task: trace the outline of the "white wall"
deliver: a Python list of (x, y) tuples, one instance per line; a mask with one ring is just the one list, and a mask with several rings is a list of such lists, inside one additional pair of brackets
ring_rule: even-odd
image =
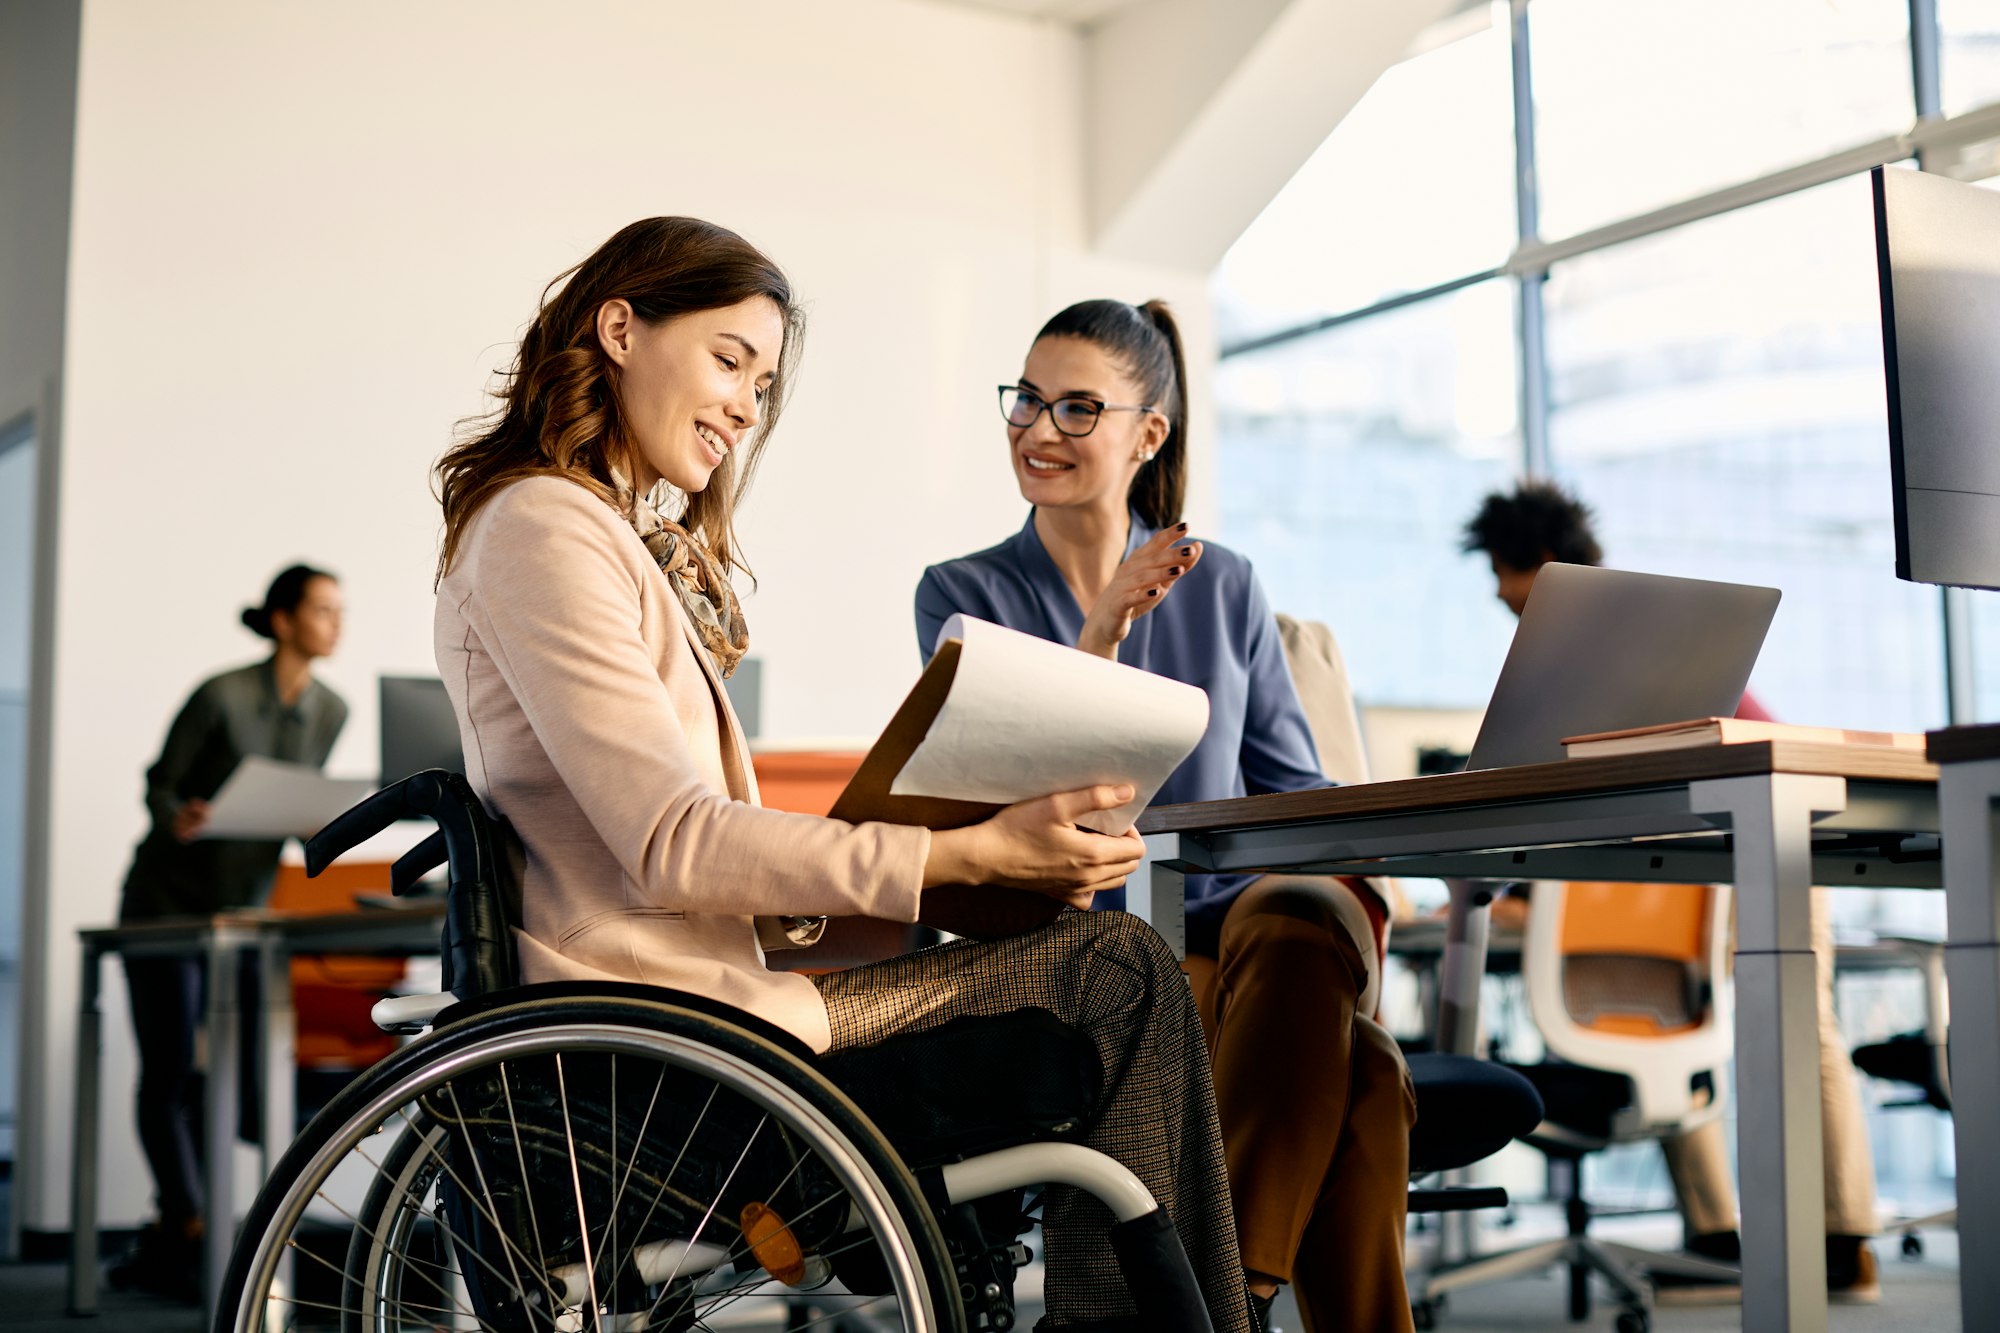
[[(924, 564), (1000, 540), (1021, 522), (991, 387), (1012, 376), (1039, 320), (1080, 296), (1168, 297), (1187, 315), (1195, 363), (1210, 359), (1204, 274), (1112, 267), (1084, 254), (1080, 38), (1065, 28), (918, 0), (772, 0), (752, 6), (613, 0), (558, 6), (535, 0), (353, 0), (316, 6), (201, 0), (90, 0), (83, 21), (68, 322), (48, 953), (52, 1016), (36, 1091), (50, 1127), (19, 1193), (28, 1227), (64, 1227), (75, 928), (110, 919), (130, 848), (142, 831), (139, 784), (173, 711), (195, 680), (257, 652), (234, 616), (279, 565), (304, 557), (343, 575), (350, 606), (346, 643), (324, 673), (355, 709), (330, 768), (375, 771), (375, 674), (428, 671), (435, 518), (425, 471), (509, 351), (543, 284), (628, 220), (665, 211), (698, 214), (738, 228), (785, 264), (813, 311), (804, 374), (740, 526), (763, 587), (749, 603), (754, 649), (766, 659), (766, 734), (872, 736), (916, 674), (909, 596)], [(106, 1224), (136, 1221), (147, 1204), (116, 1051), (107, 1090)], [(112, 993), (107, 1043), (126, 1043), (121, 996)]]

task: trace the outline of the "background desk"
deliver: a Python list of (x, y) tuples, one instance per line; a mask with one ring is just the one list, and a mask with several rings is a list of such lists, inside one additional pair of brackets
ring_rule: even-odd
[[(1128, 894), (1132, 909), (1154, 922), (1177, 950), (1182, 949), (1185, 873), (1264, 870), (1450, 877), (1735, 884), (1737, 900), (1736, 1013), (1744, 1252), (1744, 1328), (1824, 1331), (1826, 1324), (1822, 1158), (1818, 1103), (1818, 1042), (1808, 897), (1811, 886), (1936, 887), (1941, 883), (1936, 769), (1915, 753), (1765, 741), (1757, 744), (1559, 763), (1159, 808), (1141, 818), (1150, 864)], [(1967, 1271), (1982, 1257), (1964, 1249)]]
[(292, 1045), (294, 1028), (289, 961), (297, 953), (420, 955), (438, 950), (442, 903), (392, 910), (299, 915), (265, 912), (242, 912), (79, 931), (82, 953), (75, 1098), (76, 1130), (72, 1177), (71, 1314), (96, 1313), (98, 1272), (97, 1179), (101, 1049), (101, 966), (104, 955), (202, 957), (207, 963), (204, 1018), (207, 1043), (205, 1106), (207, 1222), (202, 1285), (206, 1313), (212, 1318), (238, 1216), (234, 1163), (238, 1126), (237, 1050), (243, 1034), (243, 1016), (237, 1012), (237, 970), (245, 952), (255, 952), (262, 975), (261, 1012), (254, 1016), (250, 1039), (262, 1042), (262, 1169), (266, 1176), (293, 1136), (294, 1090)]

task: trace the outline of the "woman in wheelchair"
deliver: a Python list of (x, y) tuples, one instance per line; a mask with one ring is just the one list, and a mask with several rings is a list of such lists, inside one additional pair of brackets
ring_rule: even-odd
[[(268, 1185), (235, 1256), (244, 1309), (222, 1326), (257, 1327), (251, 1307), (338, 1312), (342, 1328), (688, 1329), (754, 1293), (789, 1292), (791, 1327), (1008, 1328), (1025, 1182), (1010, 1162), (1103, 1161), (1117, 1182), (1091, 1191), (1051, 1182), (1042, 1194), (1048, 1328), (1250, 1328), (1200, 1022), (1176, 960), (1151, 928), (1126, 914), (1077, 911), (1135, 869), (1143, 843), (1077, 830), (1078, 816), (1129, 800), (1129, 789), (1104, 787), (1018, 804), (975, 826), (947, 831), (839, 821), (761, 809), (745, 741), (722, 685), (748, 641), (729, 577), (742, 566), (731, 514), (777, 421), (799, 352), (800, 314), (782, 271), (736, 234), (689, 218), (653, 218), (626, 227), (546, 292), (492, 414), (447, 453), (437, 468), (445, 523), (435, 622), (436, 655), (459, 719), (471, 790), (516, 837), (518, 988), (446, 1012), (432, 1033), (369, 1073), (307, 1129)], [(957, 942), (815, 978), (766, 969), (764, 951), (809, 942), (829, 914), (916, 921), (926, 888), (1005, 884), (1055, 900), (1048, 924), (1013, 936)], [(451, 854), (454, 881), (490, 877), (495, 854), (468, 834)], [(345, 1262), (315, 1254), (307, 1225), (316, 1212), (351, 1231)], [(1181, 1267), (1135, 1291), (1128, 1277), (1166, 1249)], [(366, 1198), (341, 1198), (341, 1161), (360, 1159)], [(328, 1269), (340, 1276), (328, 1296), (307, 1296)], [(828, 566), (838, 569), (838, 525), (828, 523)]]

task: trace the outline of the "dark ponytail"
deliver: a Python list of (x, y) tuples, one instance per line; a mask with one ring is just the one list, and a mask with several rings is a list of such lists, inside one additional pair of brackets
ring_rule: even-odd
[(279, 573), (271, 583), (261, 606), (246, 608), (241, 612), (241, 622), (253, 632), (266, 639), (275, 639), (271, 618), (275, 612), (293, 613), (299, 606), (311, 581), (316, 578), (335, 578), (330, 573), (302, 564), (295, 564)]
[(1135, 381), (1145, 401), (1167, 416), (1169, 433), (1152, 459), (1142, 464), (1131, 485), (1128, 501), (1146, 524), (1158, 530), (1180, 521), (1186, 490), (1186, 373), (1182, 340), (1168, 305), (1156, 299), (1138, 307), (1116, 300), (1092, 300), (1074, 304), (1047, 321), (1036, 337), (1076, 337), (1089, 341), (1119, 361)]

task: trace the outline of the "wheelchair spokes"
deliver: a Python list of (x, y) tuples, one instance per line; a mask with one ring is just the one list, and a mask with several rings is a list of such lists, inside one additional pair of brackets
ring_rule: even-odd
[[(718, 1064), (715, 1051), (648, 1050), (650, 1042), (600, 1028), (557, 1033), (544, 1026), (420, 1068), (329, 1138), (278, 1209), (252, 1260), (247, 1293), (231, 1328), (364, 1333), (687, 1333), (708, 1329), (940, 1329), (924, 1269), (910, 1264), (909, 1201), (888, 1199), (878, 1175), (795, 1089)], [(880, 1259), (862, 1265), (859, 1290), (843, 1285), (847, 1257), (864, 1250), (903, 1257), (879, 1283)]]

